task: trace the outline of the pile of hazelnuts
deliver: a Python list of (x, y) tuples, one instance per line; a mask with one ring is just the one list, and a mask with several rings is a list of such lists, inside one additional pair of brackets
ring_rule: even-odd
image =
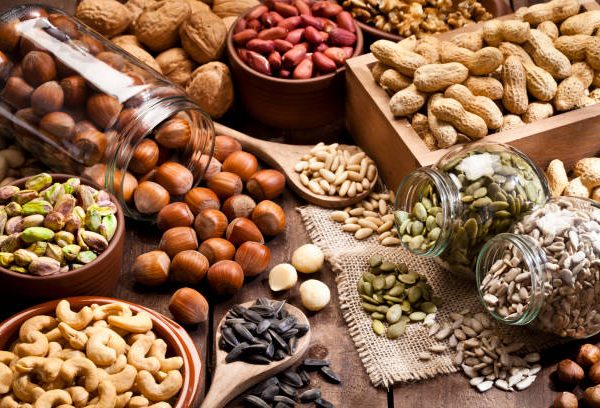
[[(265, 238), (272, 238), (284, 231), (287, 222), (283, 209), (272, 200), (279, 196), (285, 188), (285, 177), (281, 172), (271, 169), (260, 169), (256, 156), (242, 150), (239, 142), (228, 136), (218, 135), (215, 139), (215, 152), (203, 186), (193, 188), (184, 195), (183, 201), (170, 203), (162, 208), (157, 215), (157, 224), (163, 233), (158, 249), (138, 256), (133, 265), (133, 276), (138, 283), (149, 286), (162, 285), (169, 280), (189, 286), (197, 285), (206, 278), (209, 287), (215, 295), (232, 295), (242, 287), (245, 277), (255, 276), (266, 270), (270, 262), (270, 250), (265, 244)], [(200, 323), (204, 313), (190, 311), (190, 304), (207, 304), (200, 293), (190, 289), (176, 292), (171, 303), (171, 311), (181, 323)]]
[[(556, 375), (559, 382), (567, 386), (574, 387), (582, 384), (586, 376), (587, 370), (587, 379), (591, 385), (584, 390), (582, 399), (586, 407), (593, 408), (600, 408), (600, 347), (590, 343), (581, 345), (575, 360), (565, 359), (559, 362), (557, 366)], [(576, 408), (580, 405), (577, 396), (570, 392), (565, 391), (558, 395), (553, 404), (553, 408)]]

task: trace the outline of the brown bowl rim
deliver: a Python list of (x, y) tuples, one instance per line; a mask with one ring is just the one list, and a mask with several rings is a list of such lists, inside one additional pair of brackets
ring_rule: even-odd
[[(50, 281), (75, 275), (79, 273), (84, 273), (95, 267), (99, 261), (107, 257), (115, 248), (118, 242), (123, 239), (125, 232), (125, 220), (122, 208), (117, 199), (113, 194), (108, 193), (112, 202), (117, 206), (117, 229), (106, 250), (101, 253), (94, 261), (80, 268), (71, 270), (66, 272), (43, 276), (38, 276), (27, 273), (19, 273), (0, 266), (0, 273), (26, 280), (45, 280)], [(69, 178), (76, 177), (83, 181), (85, 184), (97, 189), (105, 189), (87, 177), (70, 175), (62, 173), (49, 173), (52, 177), (53, 181), (58, 180), (65, 180)], [(15, 180), (9, 184), (16, 186), (23, 185), (31, 176)]]
[[(199, 352), (194, 342), (185, 329), (174, 321), (158, 312), (145, 306), (125, 300), (100, 296), (77, 296), (57, 299), (35, 305), (14, 314), (0, 323), (0, 341), (6, 346), (13, 339), (3, 335), (12, 330), (19, 320), (54, 311), (61, 300), (67, 300), (76, 309), (86, 305), (96, 304), (105, 304), (118, 302), (127, 304), (134, 312), (146, 311), (150, 316), (154, 325), (158, 326), (160, 331), (168, 334), (171, 342), (169, 346), (181, 351), (179, 355), (184, 360), (183, 371), (183, 383), (178, 398), (173, 404), (173, 408), (188, 408), (195, 400), (199, 391), (199, 386), (202, 369), (202, 363)], [(194, 371), (192, 379), (191, 371)], [(183, 394), (184, 388), (187, 392)]]
[(386, 32), (361, 21), (355, 20), (357, 25), (364, 31), (374, 37), (376, 37), (379, 39), (384, 39), (394, 41), (399, 41), (405, 38), (405, 37), (395, 34)]
[[(255, 9), (262, 6), (264, 4), (260, 4), (247, 10), (238, 17), (229, 29), (227, 37), (227, 50), (229, 57), (233, 59), (237, 65), (246, 71), (257, 77), (272, 81), (276, 83), (289, 84), (306, 84), (315, 83), (324, 80), (330, 79), (342, 72), (346, 69), (346, 64), (340, 67), (334, 72), (324, 75), (307, 79), (299, 79), (279, 78), (263, 74), (251, 68), (239, 57), (232, 39), (233, 32), (238, 22)], [(356, 30), (356, 41), (353, 55), (348, 59), (356, 57), (362, 54), (364, 45), (364, 40), (362, 31), (357, 21), (353, 18)]]

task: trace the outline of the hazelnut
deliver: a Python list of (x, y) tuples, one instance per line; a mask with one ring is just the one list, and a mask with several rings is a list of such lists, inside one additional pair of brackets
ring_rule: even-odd
[(197, 251), (193, 250), (187, 250), (178, 253), (172, 260), (170, 270), (171, 275), (176, 282), (178, 282), (190, 285), (197, 285), (205, 276), (209, 267), (209, 263), (206, 257)]
[(28, 123), (37, 125), (38, 123), (39, 125), (40, 118), (36, 115), (35, 114), (31, 108), (26, 108), (18, 110), (16, 113), (15, 111), (15, 116), (23, 120)]
[(207, 274), (207, 278), (209, 286), (217, 295), (231, 295), (237, 292), (242, 287), (244, 280), (244, 273), (241, 266), (236, 262), (228, 260), (224, 260), (216, 263), (210, 267)]
[(208, 303), (204, 296), (194, 289), (188, 288), (181, 288), (173, 294), (169, 303), (169, 310), (176, 321), (182, 324), (198, 324), (204, 322), (208, 319), (209, 307)]
[(31, 107), (36, 114), (41, 116), (47, 114), (46, 113), (58, 111), (62, 108), (64, 100), (64, 94), (62, 89), (58, 82), (54, 81), (50, 81), (41, 85), (32, 92), (31, 99)]
[(269, 248), (266, 246), (257, 242), (248, 241), (243, 243), (237, 250), (235, 256), (235, 261), (240, 264), (244, 272), (245, 276), (256, 276), (266, 270), (270, 262), (271, 257)]
[(213, 157), (209, 157), (206, 155), (202, 155), (199, 160), (198, 167), (200, 169), (204, 168), (204, 172), (202, 177), (207, 180), (222, 171), (222, 164), (218, 160)]
[(230, 154), (237, 151), (241, 151), (242, 147), (240, 143), (235, 139), (229, 136), (221, 135), (217, 135), (215, 138), (214, 157), (221, 162), (224, 162)]
[(203, 209), (196, 217), (194, 223), (194, 228), (200, 240), (203, 241), (210, 238), (215, 238), (222, 237), (226, 230), (228, 225), (227, 217), (220, 211), (215, 209)]
[(600, 361), (600, 349), (597, 345), (587, 343), (582, 345), (579, 350), (575, 360), (581, 367), (586, 368), (592, 366)]
[(132, 199), (134, 192), (138, 186), (138, 182), (136, 178), (129, 172), (125, 172), (125, 175), (123, 176), (121, 170), (116, 170), (113, 177), (113, 184), (114, 190), (117, 195), (122, 195), (122, 197), (127, 203)]
[(72, 117), (66, 113), (58, 111), (49, 113), (42, 117), (39, 123), (40, 128), (60, 140), (70, 140), (73, 134), (75, 126), (75, 123)]
[(588, 372), (588, 376), (590, 380), (593, 385), (597, 385), (600, 384), (600, 362), (591, 366)]
[(61, 31), (72, 39), (78, 39), (80, 36), (80, 34), (76, 24), (71, 18), (65, 15), (61, 14), (51, 14), (48, 18), (49, 22), (53, 24), (57, 29)]
[[(132, 158), (128, 168), (133, 172), (139, 174), (146, 174), (155, 167), (158, 161), (159, 153), (159, 149), (156, 143), (152, 140), (148, 139), (144, 139), (135, 147)], [(128, 109), (121, 113), (132, 110)]]
[(155, 177), (156, 182), (160, 184), (172, 195), (182, 195), (190, 191), (194, 182), (194, 177), (190, 170), (178, 163), (169, 161), (158, 167)]
[(553, 408), (578, 408), (578, 401), (577, 397), (573, 394), (569, 392), (561, 392), (555, 399), (553, 404)]
[(208, 260), (211, 265), (219, 261), (224, 260), (232, 260), (236, 251), (234, 245), (225, 239), (221, 238), (210, 238), (202, 243), (199, 248), (198, 251), (204, 255)]
[(23, 78), (22, 67), (20, 63), (16, 63), (12, 68), (10, 72), (10, 76), (14, 76), (18, 77)]
[[(137, 119), (138, 112), (136, 108), (126, 108), (121, 111), (118, 116), (117, 121), (115, 124), (115, 128), (122, 130), (132, 122)], [(145, 139), (140, 142), (141, 145), (144, 141), (149, 139)], [(142, 136), (144, 135), (139, 135)]]
[(83, 35), (79, 40), (86, 45), (89, 51), (92, 55), (96, 55), (104, 50), (104, 47), (100, 41), (88, 35)]
[(187, 204), (180, 202), (174, 202), (163, 207), (159, 212), (157, 216), (157, 226), (163, 231), (175, 227), (181, 226), (190, 227), (193, 223), (194, 217)]
[(265, 169), (257, 172), (248, 180), (246, 187), (250, 195), (255, 199), (259, 201), (267, 199), (267, 200), (274, 199), (282, 193), (285, 187), (285, 176), (279, 171), (271, 169)]
[(51, 81), (56, 78), (56, 65), (52, 56), (42, 51), (31, 51), (26, 54), (21, 63), (24, 78), (31, 86), (36, 87), (46, 82)]
[(10, 76), (10, 73), (13, 67), (13, 65), (10, 59), (1, 50), (0, 53), (0, 78), (4, 79)]
[(233, 245), (238, 246), (247, 241), (251, 241), (255, 242), (264, 243), (264, 239), (258, 227), (249, 219), (240, 217), (233, 220), (226, 229), (226, 239), (230, 241)]
[(76, 149), (74, 149), (80, 161), (89, 166), (100, 162), (105, 152), (108, 140), (106, 134), (94, 129), (90, 129), (75, 135), (73, 142), (75, 145)]
[(18, 19), (11, 19), (11, 20), (0, 22), (0, 50), (4, 52), (10, 52), (14, 51), (18, 44), (20, 39), (20, 32), (18, 27), (19, 23), (20, 23)]
[(250, 218), (251, 215), (256, 206), (256, 204), (252, 198), (246, 195), (242, 194), (238, 194), (230, 197), (223, 203), (222, 209), (223, 213), (227, 216), (228, 220), (232, 220), (239, 217)]
[(164, 284), (168, 278), (170, 265), (171, 261), (165, 252), (156, 250), (137, 256), (132, 267), (132, 271), (135, 281), (143, 285), (152, 286), (156, 286)]
[(166, 148), (183, 148), (187, 146), (190, 140), (191, 133), (190, 126), (187, 120), (180, 118), (173, 118), (162, 124), (155, 133), (155, 141)]
[(575, 385), (582, 381), (585, 375), (583, 368), (573, 361), (569, 359), (564, 359), (558, 363), (557, 368), (557, 377), (559, 380), (561, 382), (568, 385)]
[(583, 399), (587, 407), (592, 408), (600, 408), (600, 386), (596, 386), (590, 387), (585, 390), (583, 394)]
[(159, 249), (164, 251), (172, 258), (180, 252), (187, 250), (196, 250), (198, 247), (198, 240), (195, 231), (189, 227), (174, 227), (164, 232), (159, 243)]
[(241, 178), (236, 174), (228, 172), (220, 172), (214, 176), (209, 179), (207, 183), (207, 187), (214, 191), (217, 196), (221, 199), (225, 199), (231, 196), (242, 193), (243, 188), (243, 184)]
[(255, 174), (258, 169), (258, 162), (255, 156), (249, 153), (242, 151), (237, 151), (229, 155), (223, 163), (222, 171), (229, 172), (239, 175), (243, 182), (248, 181), (253, 174)]
[(85, 103), (87, 95), (87, 90), (86, 83), (84, 78), (78, 75), (72, 75), (61, 80), (60, 83), (64, 96), (64, 104), (71, 108), (76, 108), (81, 106)]
[(112, 96), (104, 94), (95, 94), (88, 98), (86, 107), (88, 116), (96, 126), (98, 126), (101, 130), (110, 128), (115, 123), (122, 108), (122, 106), (116, 98)]
[(202, 210), (207, 208), (220, 209), (220, 201), (216, 194), (211, 190), (207, 188), (203, 187), (197, 187), (192, 189), (185, 194), (184, 200), (194, 215), (198, 214)]
[(95, 57), (99, 60), (110, 66), (112, 68), (118, 71), (123, 71), (125, 68), (125, 59), (120, 55), (116, 53), (109, 51), (105, 51), (98, 53)]
[(270, 236), (275, 236), (285, 230), (286, 224), (286, 219), (285, 214), (282, 208), (274, 202), (267, 200), (262, 200), (253, 211), (251, 217), (252, 221), (257, 225), (263, 235)]
[(29, 106), (31, 97), (34, 90), (30, 85), (21, 78), (16, 76), (11, 76), (7, 81), (0, 95), (9, 105), (16, 109), (21, 109)]
[(26, 11), (24, 11), (24, 13), (20, 15), (20, 20), (23, 21), (39, 18), (48, 17), (48, 13), (47, 12), (44, 8), (40, 7), (28, 7)]
[(138, 185), (134, 193), (134, 200), (136, 208), (141, 214), (153, 214), (158, 212), (170, 202), (170, 197), (168, 191), (159, 184), (149, 181), (144, 181)]

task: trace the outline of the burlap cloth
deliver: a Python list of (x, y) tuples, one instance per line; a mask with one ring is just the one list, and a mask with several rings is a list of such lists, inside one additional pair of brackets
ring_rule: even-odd
[[(474, 282), (457, 279), (432, 259), (415, 256), (402, 248), (390, 248), (379, 245), (376, 236), (364, 241), (358, 241), (350, 234), (341, 231), (340, 224), (334, 222), (329, 219), (330, 210), (310, 205), (298, 209), (304, 222), (311, 240), (322, 249), (336, 274), (340, 305), (351, 337), (354, 342), (362, 362), (374, 386), (388, 387), (397, 383), (427, 379), (443, 374), (457, 372), (459, 368), (453, 364), (453, 350), (436, 356), (425, 362), (418, 359), (419, 353), (428, 351), (432, 345), (439, 342), (428, 336), (428, 328), (421, 324), (412, 324), (408, 326), (406, 334), (399, 339), (392, 341), (374, 334), (371, 328), (371, 317), (361, 308), (361, 300), (357, 292), (357, 283), (363, 273), (367, 268), (369, 258), (374, 254), (382, 254), (385, 260), (393, 262), (405, 262), (410, 269), (426, 276), (434, 290), (434, 294), (443, 298), (444, 303), (439, 307), (436, 319), (440, 324), (446, 321), (450, 321), (449, 314), (469, 308), (473, 312), (483, 311)], [(516, 340), (526, 344), (526, 351), (538, 351), (558, 343), (558, 338), (520, 327), (498, 325), (499, 334), (509, 335)]]

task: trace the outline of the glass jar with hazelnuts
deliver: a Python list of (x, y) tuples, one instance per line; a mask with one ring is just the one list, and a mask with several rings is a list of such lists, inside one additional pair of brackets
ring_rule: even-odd
[(169, 203), (179, 201), (203, 179), (210, 167), (214, 146), (214, 129), (210, 117), (186, 97), (184, 90), (87, 27), (76, 19), (57, 9), (43, 6), (20, 5), (0, 14), (0, 114), (11, 121), (17, 141), (56, 172), (86, 175), (105, 187), (118, 198), (127, 216), (142, 219), (154, 219), (159, 211)]

